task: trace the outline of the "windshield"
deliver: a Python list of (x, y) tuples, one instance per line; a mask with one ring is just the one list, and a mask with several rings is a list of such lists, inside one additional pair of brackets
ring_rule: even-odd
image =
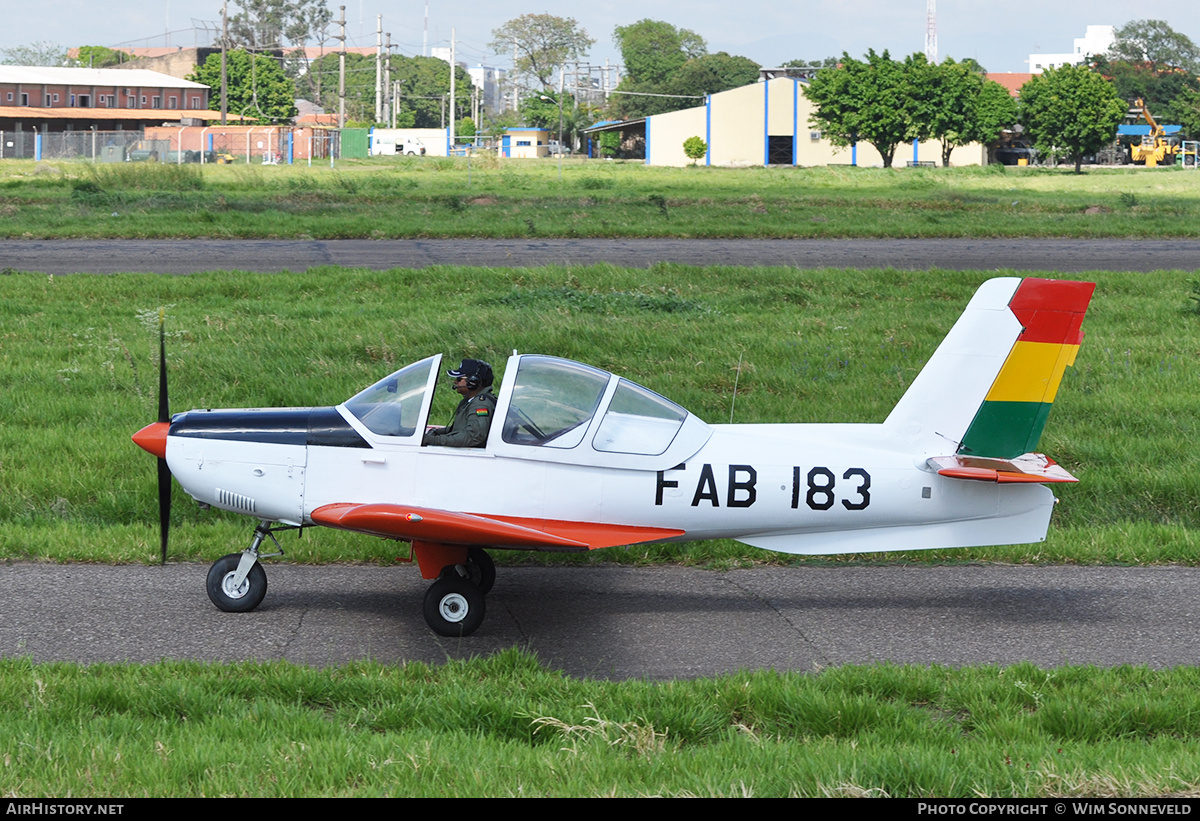
[(356, 395), (345, 403), (346, 408), (370, 430), (376, 434), (388, 436), (412, 436), (416, 431), (430, 374), (436, 358), (430, 357), (393, 373)]

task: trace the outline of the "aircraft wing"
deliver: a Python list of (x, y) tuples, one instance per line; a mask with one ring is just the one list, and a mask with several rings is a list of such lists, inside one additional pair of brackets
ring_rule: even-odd
[(1042, 453), (1027, 453), (1012, 459), (983, 458), (958, 455), (952, 456), (934, 457), (927, 460), (927, 464), (940, 475), (963, 479), (1004, 483), (1073, 483), (1079, 480)]
[(683, 535), (685, 531), (674, 529), (490, 515), (482, 515), (385, 503), (334, 503), (317, 508), (311, 515), (313, 522), (326, 526), (408, 541), (414, 540), (450, 544), (575, 551), (659, 541)]

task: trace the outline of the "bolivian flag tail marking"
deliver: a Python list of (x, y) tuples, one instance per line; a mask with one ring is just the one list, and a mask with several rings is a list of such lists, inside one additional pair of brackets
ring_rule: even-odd
[(1009, 308), (1022, 324), (1023, 329), (971, 424), (958, 451), (962, 454), (1011, 459), (1035, 450), (1066, 367), (1073, 364), (1083, 337), (1081, 326), (1095, 283), (1025, 279), (1010, 300)]

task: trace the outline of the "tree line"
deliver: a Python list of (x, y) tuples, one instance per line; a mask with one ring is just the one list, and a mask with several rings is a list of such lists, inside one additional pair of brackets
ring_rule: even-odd
[(1042, 155), (1067, 158), (1079, 172), (1084, 157), (1112, 143), (1133, 99), (1142, 97), (1161, 123), (1172, 119), (1194, 134), (1200, 133), (1200, 51), (1188, 37), (1174, 31), (1164, 21), (1135, 20), (1118, 29), (1110, 52), (1078, 66), (1068, 65), (1035, 75), (1022, 86), (1015, 101), (1002, 86), (986, 79), (982, 68), (972, 61), (931, 64), (919, 53), (899, 61), (870, 50), (863, 61), (844, 54), (835, 67), (817, 71), (804, 92), (817, 108), (813, 121), (835, 145), (873, 144), (890, 168), (897, 145), (914, 139), (942, 141), (942, 165), (948, 164), (953, 147), (972, 142), (993, 143), (1004, 129), (1017, 127)]
[[(1016, 101), (972, 60), (930, 63), (917, 53), (898, 61), (872, 50), (861, 60), (849, 57), (789, 61), (785, 66), (806, 69), (806, 94), (818, 109), (812, 123), (836, 144), (870, 143), (890, 166), (897, 145), (915, 139), (940, 141), (944, 165), (956, 145), (993, 142), (1003, 129), (1019, 124), (1040, 153), (1066, 156), (1078, 165), (1082, 157), (1110, 142), (1129, 102), (1142, 97), (1159, 122), (1177, 122), (1193, 135), (1200, 134), (1200, 47), (1161, 20), (1134, 20), (1119, 28), (1112, 49), (1079, 67), (1067, 67), (1033, 76)], [(703, 36), (650, 18), (613, 29), (613, 41), (622, 54), (622, 80), (604, 104), (595, 107), (557, 90), (564, 66), (584, 56), (595, 41), (574, 19), (547, 14), (525, 14), (495, 28), (490, 48), (514, 61), (509, 80), (518, 91), (518, 112), (489, 112), (489, 122), (466, 126), (492, 132), (517, 124), (556, 128), (561, 118), (566, 138), (599, 119), (632, 119), (700, 105), (707, 95), (753, 83), (759, 78), (759, 64), (747, 57), (709, 52)], [(338, 55), (334, 50), (310, 65), (297, 54), (304, 43), (330, 41), (331, 16), (323, 0), (234, 0), (238, 10), (230, 19), (229, 111), (266, 121), (279, 122), (295, 115), (294, 99), (304, 97), (332, 112), (338, 108)], [(396, 124), (408, 127), (442, 127), (448, 116), (450, 66), (436, 58), (391, 56), (392, 75), (398, 84)], [(0, 50), (0, 62), (39, 65), (113, 65), (129, 56), (100, 46), (83, 46), (74, 62), (54, 43)], [(347, 116), (352, 123), (371, 124), (375, 111), (375, 60), (370, 55), (346, 54)], [(455, 115), (460, 121), (471, 112), (472, 87), (467, 73), (457, 66)], [(189, 78), (219, 89), (219, 55), (214, 55)], [(213, 94), (212, 108), (220, 106), (219, 94)]]

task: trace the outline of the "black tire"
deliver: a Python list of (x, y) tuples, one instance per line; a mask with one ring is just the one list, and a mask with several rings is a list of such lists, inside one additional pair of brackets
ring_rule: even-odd
[(207, 575), (207, 591), (210, 599), (218, 609), (227, 612), (248, 612), (253, 610), (261, 603), (267, 592), (267, 577), (261, 563), (255, 562), (240, 589), (233, 590), (227, 586), (237, 570), (242, 554), (236, 553), (224, 556), (212, 565)]
[(493, 560), (484, 549), (477, 547), (469, 547), (466, 566), (469, 574), (469, 578), (482, 595), (487, 595), (493, 587), (496, 579), (496, 568)]
[(485, 612), (485, 599), (476, 586), (468, 580), (452, 574), (442, 577), (431, 585), (424, 598), (424, 617), (429, 627), (439, 635), (449, 637), (465, 637), (473, 633), (482, 623)]

